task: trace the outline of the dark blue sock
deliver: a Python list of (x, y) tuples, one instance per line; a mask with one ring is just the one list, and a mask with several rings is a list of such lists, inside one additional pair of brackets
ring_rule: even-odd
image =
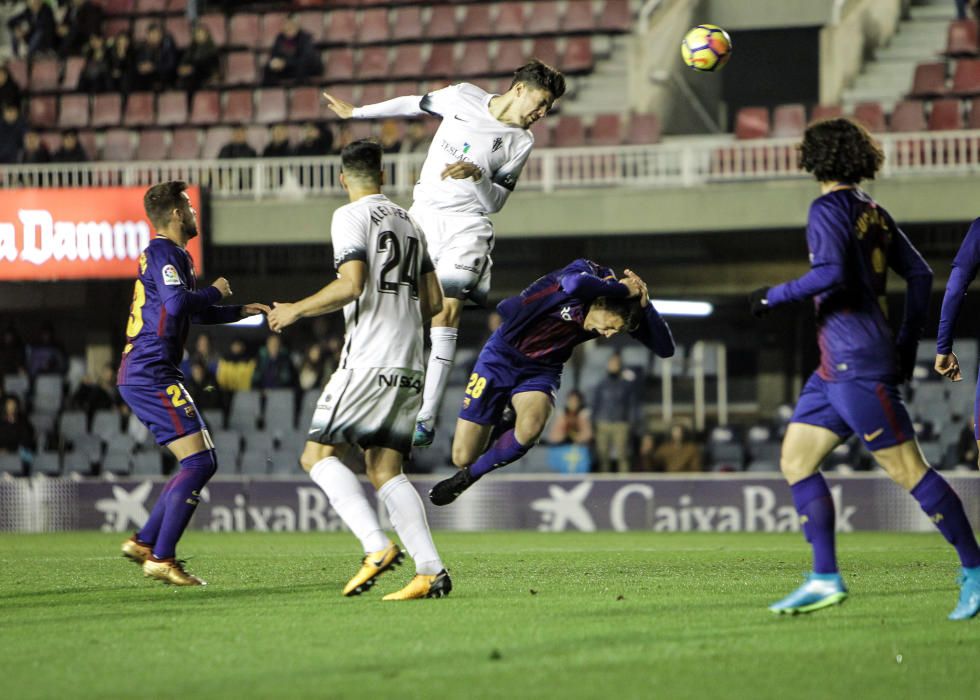
[(165, 485), (152, 510), (147, 520), (137, 534), (137, 539), (144, 544), (152, 545), (156, 542), (166, 509), (167, 495), (177, 477), (176, 473)]
[(831, 494), (823, 475), (819, 472), (791, 486), (794, 505), (799, 515), (804, 533), (813, 550), (813, 572), (822, 574), (838, 573), (835, 548), (835, 509)]
[(512, 429), (502, 434), (484, 454), (480, 456), (474, 464), (469, 467), (470, 476), (477, 479), (494, 470), (502, 467), (515, 461), (524, 455), (531, 448), (518, 442)]
[(181, 460), (181, 468), (168, 485), (168, 489), (161, 499), (166, 500), (165, 511), (153, 549), (153, 555), (160, 560), (175, 556), (176, 545), (187, 526), (200, 500), (200, 492), (217, 469), (216, 457), (213, 450), (205, 450)]
[(935, 524), (944, 537), (954, 546), (964, 568), (980, 567), (980, 550), (961, 501), (945, 479), (931, 468), (911, 491), (912, 496), (917, 500), (923, 510)]

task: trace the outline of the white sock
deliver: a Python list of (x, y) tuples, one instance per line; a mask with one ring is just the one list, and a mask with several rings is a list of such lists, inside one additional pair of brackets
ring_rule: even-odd
[(417, 419), (431, 428), (440, 408), (454, 360), (458, 334), (458, 329), (450, 327), (432, 327), (430, 331), (431, 349), (426, 371), (422, 405)]
[(403, 473), (384, 483), (378, 492), (386, 507), (393, 527), (416, 564), (416, 573), (426, 575), (435, 575), (445, 568), (435, 547), (427, 521), (423, 504), (417, 492)]
[(332, 507), (361, 543), (365, 553), (380, 551), (388, 547), (390, 541), (382, 529), (375, 511), (367, 500), (363, 487), (353, 472), (336, 457), (328, 457), (316, 463), (310, 473), (311, 478), (324, 491)]

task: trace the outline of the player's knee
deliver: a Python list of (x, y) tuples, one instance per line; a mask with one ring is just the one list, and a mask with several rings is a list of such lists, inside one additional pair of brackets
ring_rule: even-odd
[(462, 469), (472, 465), (476, 460), (477, 456), (474, 450), (467, 446), (459, 445), (454, 443), (451, 452), (451, 458), (453, 463), (457, 468)]
[(205, 481), (211, 478), (217, 472), (218, 464), (216, 451), (213, 449), (206, 449), (206, 450), (196, 453), (181, 461), (182, 466), (193, 469), (200, 472)]
[(304, 451), (300, 457), (300, 463), (302, 467), (306, 472), (310, 472), (319, 460), (319, 456), (308, 451)]
[(538, 442), (542, 434), (548, 418), (548, 414), (539, 414), (535, 413), (518, 420), (515, 429), (515, 437), (521, 444), (530, 447)]

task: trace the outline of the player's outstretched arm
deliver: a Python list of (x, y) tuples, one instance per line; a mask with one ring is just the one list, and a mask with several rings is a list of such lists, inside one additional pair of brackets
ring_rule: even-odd
[(414, 95), (399, 97), (376, 104), (359, 107), (338, 98), (324, 91), (323, 96), (327, 101), (328, 108), (341, 118), (346, 119), (354, 118), (367, 119), (394, 117), (415, 117), (427, 113), (421, 108), (422, 96)]
[(673, 357), (675, 350), (675, 344), (669, 326), (649, 300), (647, 284), (631, 269), (624, 270), (625, 277), (622, 281), (631, 291), (630, 297), (636, 296), (644, 313), (637, 330), (631, 332), (631, 336), (639, 341), (663, 358)]
[(314, 294), (294, 303), (275, 302), (268, 316), (269, 328), (277, 333), (302, 318), (321, 315), (341, 309), (347, 304), (360, 297), (364, 287), (366, 276), (366, 266), (363, 260), (351, 260), (342, 264), (338, 271), (338, 278)]
[(980, 219), (976, 219), (971, 225), (953, 261), (942, 303), (937, 335), (937, 356), (952, 354), (953, 336), (960, 309), (968, 288), (976, 276), (980, 263)]
[(210, 325), (232, 323), (247, 317), (259, 314), (268, 314), (272, 309), (268, 306), (257, 301), (249, 304), (239, 305), (214, 305), (192, 315), (191, 320), (193, 324)]

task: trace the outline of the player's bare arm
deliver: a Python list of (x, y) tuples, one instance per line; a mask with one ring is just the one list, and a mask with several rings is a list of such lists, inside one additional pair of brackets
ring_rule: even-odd
[(329, 109), (342, 119), (348, 119), (352, 118), (355, 105), (340, 99), (324, 91), (322, 94), (327, 101)]
[(937, 354), (935, 360), (934, 367), (935, 371), (944, 377), (954, 382), (962, 381), (961, 369), (956, 354), (951, 352), (948, 354)]
[(275, 302), (268, 318), (270, 329), (277, 333), (302, 318), (322, 315), (341, 309), (347, 304), (360, 297), (364, 287), (366, 274), (366, 264), (359, 260), (351, 260), (340, 266), (338, 278), (314, 294), (294, 303), (285, 303)]
[(444, 302), (444, 296), (441, 284), (436, 273), (433, 271), (424, 274), (422, 277), (422, 283), (420, 293), (420, 308), (422, 315), (423, 322), (427, 321), (443, 310)]
[(457, 179), (465, 179), (472, 178), (475, 182), (479, 182), (482, 178), (482, 173), (479, 167), (472, 163), (465, 161), (458, 161), (458, 162), (447, 165), (441, 174), (443, 180), (448, 178)]

